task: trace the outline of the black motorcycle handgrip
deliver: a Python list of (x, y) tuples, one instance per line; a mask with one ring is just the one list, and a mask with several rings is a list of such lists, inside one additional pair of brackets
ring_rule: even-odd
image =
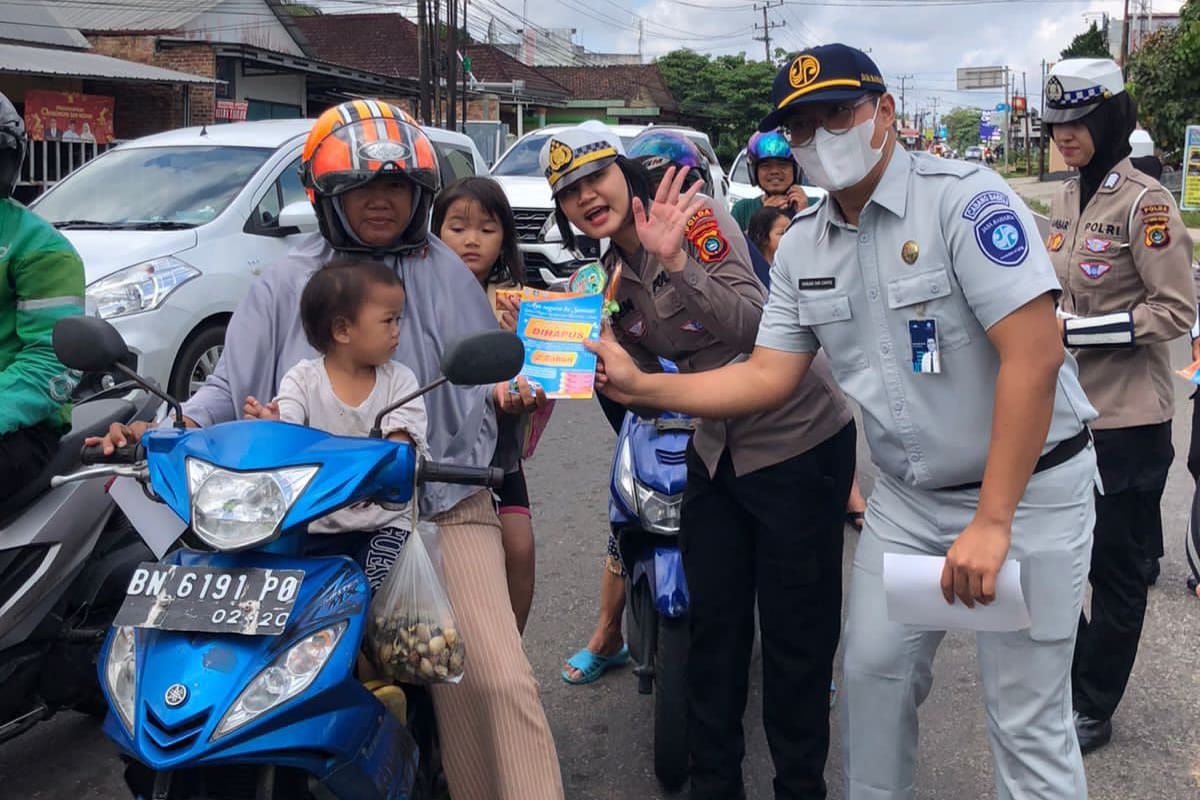
[(129, 442), (124, 446), (115, 448), (111, 454), (105, 456), (102, 444), (84, 446), (81, 453), (81, 464), (85, 466), (104, 464), (131, 464), (136, 463), (139, 457), (140, 444), (136, 442)]
[(502, 469), (494, 467), (473, 467), (425, 461), (420, 466), (420, 478), (422, 482), (428, 483), (433, 482), (485, 486), (498, 489), (503, 485), (505, 475)]

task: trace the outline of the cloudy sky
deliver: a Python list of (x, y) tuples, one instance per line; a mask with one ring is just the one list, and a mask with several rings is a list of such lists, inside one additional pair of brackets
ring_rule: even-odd
[[(1093, 20), (1100, 22), (1104, 12), (1118, 20), (1123, 10), (1122, 0), (786, 0), (769, 11), (770, 21), (785, 24), (772, 30), (772, 46), (796, 50), (812, 44), (840, 41), (869, 51), (897, 96), (902, 75), (907, 76), (906, 105), (910, 113), (937, 108), (939, 114), (956, 106), (990, 108), (1003, 99), (1003, 92), (961, 92), (956, 89), (955, 70), (961, 66), (1007, 65), (1015, 72), (1019, 92), (1023, 71), (1032, 105), (1040, 104), (1041, 62), (1057, 60), (1062, 49)], [(744, 52), (761, 60), (764, 49), (753, 26), (762, 24), (762, 13), (748, 0), (469, 0), (469, 28), (482, 39), (490, 22), (498, 39), (511, 41), (525, 18), (536, 28), (575, 28), (574, 42), (597, 52), (638, 52), (641, 28), (643, 55), (648, 59), (683, 46), (713, 54)], [(1177, 11), (1180, 0), (1154, 0), (1154, 12)], [(413, 0), (387, 5), (412, 15)], [(375, 5), (368, 0), (350, 0), (344, 10)]]

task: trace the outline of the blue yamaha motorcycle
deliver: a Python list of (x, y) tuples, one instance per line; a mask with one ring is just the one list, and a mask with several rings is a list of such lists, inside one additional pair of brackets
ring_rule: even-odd
[[(126, 778), (135, 797), (150, 800), (300, 799), (327, 800), (401, 800), (414, 797), (420, 754), (411, 732), (354, 675), (370, 602), (369, 582), (360, 567), (348, 557), (305, 557), (306, 524), (337, 509), (359, 502), (406, 504), (422, 481), (493, 485), (503, 479), (498, 470), (419, 462), (411, 445), (378, 438), (346, 438), (279, 422), (232, 422), (201, 429), (184, 430), (178, 402), (161, 394), (176, 413), (176, 427), (148, 430), (140, 442), (104, 459), (96, 448), (85, 451), (85, 463), (107, 462), (55, 479), (61, 483), (105, 475), (130, 476), (189, 525), (180, 546), (159, 562), (137, 567), (100, 657), (100, 682), (110, 708), (104, 727), (128, 763)], [(395, 408), (445, 382), (475, 386), (506, 380), (521, 369), (524, 348), (514, 335), (495, 332), (470, 337), (448, 349), (442, 361), (443, 377), (396, 404)], [(76, 317), (60, 321), (54, 332), (55, 351), (64, 364), (88, 372), (115, 368), (140, 381), (120, 360), (128, 351), (116, 330), (100, 319)]]
[[(670, 412), (648, 420), (627, 412), (618, 436), (610, 484), (609, 520), (626, 573), (626, 600), (628, 641), (640, 694), (654, 694), (654, 760), (656, 777), (666, 789), (674, 791), (685, 783), (688, 768), (686, 678), (689, 637), (687, 616), (689, 597), (678, 544), (682, 498), (687, 476), (686, 449), (695, 425), (695, 419)], [(659, 359), (664, 371), (677, 372), (673, 363)]]

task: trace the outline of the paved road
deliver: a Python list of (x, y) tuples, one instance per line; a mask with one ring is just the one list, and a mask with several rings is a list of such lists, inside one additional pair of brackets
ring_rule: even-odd
[[(650, 698), (639, 696), (629, 672), (613, 674), (588, 687), (569, 687), (558, 678), (559, 660), (585, 641), (593, 624), (606, 529), (604, 521), (611, 435), (594, 403), (562, 403), (530, 468), (530, 483), (536, 497), (561, 499), (539, 504), (535, 518), (539, 560), (538, 595), (526, 640), (557, 741), (568, 798), (572, 800), (647, 800), (663, 797), (653, 780), (650, 741)], [(1142, 651), (1126, 699), (1117, 716), (1114, 743), (1086, 761), (1093, 800), (1186, 800), (1200, 797), (1200, 603), (1182, 590), (1186, 572), (1182, 540), (1191, 490), (1183, 463), (1189, 427), (1189, 405), (1180, 385), (1175, 440), (1179, 458), (1164, 499), (1168, 553), (1159, 585), (1152, 592)], [(919, 798), (945, 800), (991, 796), (991, 772), (973, 641), (968, 636), (948, 636), (937, 657), (935, 689), (923, 709)], [(0, 748), (0, 798), (31, 800), (95, 800), (125, 796), (113, 751), (92, 720), (69, 713)], [(754, 800), (771, 798), (771, 766), (761, 728), (761, 683), (756, 675), (747, 714), (747, 795)], [(828, 773), (832, 798), (842, 798), (840, 742), (836, 728)], [(847, 566), (856, 538), (847, 539)], [(865, 488), (870, 485), (870, 467), (865, 467)], [(1175, 362), (1187, 363), (1182, 347)]]

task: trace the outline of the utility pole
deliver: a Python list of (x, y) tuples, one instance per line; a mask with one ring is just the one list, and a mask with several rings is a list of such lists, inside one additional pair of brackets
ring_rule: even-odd
[(897, 77), (900, 82), (901, 108), (901, 120), (903, 125), (906, 118), (906, 105), (905, 101), (906, 93), (906, 82), (914, 78), (914, 75), (901, 75)]
[(1004, 115), (1004, 163), (1005, 175), (1008, 171), (1009, 159), (1009, 154), (1011, 143), (1011, 102), (1009, 72), (1009, 67), (1005, 66), (1004, 71), (1005, 110)]
[(936, 96), (932, 98), (933, 109), (932, 112), (932, 126), (934, 130), (934, 136), (937, 137), (938, 125), (938, 119), (937, 110), (941, 98)]
[(446, 93), (447, 103), (446, 126), (449, 130), (457, 130), (457, 92), (458, 28), (457, 22), (458, 0), (447, 0), (446, 51)]
[(763, 23), (760, 27), (756, 22), (754, 29), (762, 31), (762, 37), (753, 37), (757, 41), (764, 42), (765, 59), (766, 63), (772, 63), (772, 54), (770, 45), (771, 39), (770, 30), (786, 25), (786, 20), (779, 22), (770, 21), (768, 15), (769, 9), (783, 6), (783, 0), (770, 1), (766, 0), (761, 6), (754, 4), (755, 11), (761, 10), (763, 17)]
[(1030, 139), (1030, 111), (1028, 94), (1027, 89), (1027, 78), (1026, 73), (1023, 69), (1022, 76), (1024, 101), (1025, 103), (1024, 124), (1024, 128), (1026, 159), (1026, 173), (1027, 177), (1032, 171), (1031, 164)]
[(443, 118), (442, 95), (442, 83), (441, 85), (443, 51), (441, 31), (441, 0), (433, 0), (432, 28), (431, 33), (432, 42), (431, 46), (432, 60), (431, 76), (434, 101), (434, 118), (432, 124), (436, 127), (441, 127)]
[(419, 96), (421, 123), (430, 125), (432, 120), (430, 102), (430, 80), (428, 36), (427, 0), (417, 0), (418, 26), (418, 34), (417, 38), (419, 67)]
[(644, 57), (644, 18), (639, 18), (638, 33), (638, 51), (637, 49), (639, 63), (644, 63)]
[[(471, 65), (470, 59), (467, 55), (468, 51), (467, 42), (465, 40), (462, 46), (464, 56), (462, 64), (462, 131), (466, 131), (466, 123), (468, 119), (468, 102), (467, 98), (468, 82), (468, 75)], [(462, 0), (463, 4), (462, 11), (462, 28), (465, 37), (469, 31), (468, 24), (468, 0)]]
[[(1043, 88), (1041, 100), (1041, 108), (1039, 116), (1039, 181), (1044, 179), (1046, 167), (1047, 134), (1044, 120), (1045, 104), (1045, 92)], [(1041, 84), (1044, 88), (1046, 81), (1047, 63), (1044, 59), (1042, 62)]]
[(1129, 51), (1130, 29), (1130, 23), (1129, 10), (1130, 0), (1124, 0), (1121, 49), (1120, 60), (1122, 69), (1125, 70), (1127, 64)]

